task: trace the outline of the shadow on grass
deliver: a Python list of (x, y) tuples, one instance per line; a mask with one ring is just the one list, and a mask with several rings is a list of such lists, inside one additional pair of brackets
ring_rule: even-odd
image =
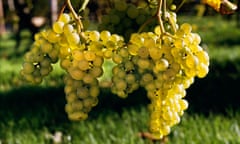
[[(7, 124), (10, 121), (15, 121), (17, 122), (22, 120), (26, 120), (32, 122), (31, 127), (39, 126), (40, 127), (46, 126), (49, 127), (59, 125), (66, 123), (70, 123), (64, 110), (65, 103), (66, 103), (65, 99), (65, 95), (62, 86), (58, 87), (51, 87), (45, 88), (36, 86), (36, 87), (32, 86), (30, 87), (23, 87), (10, 91), (6, 93), (0, 93), (0, 121)], [(93, 108), (89, 115), (89, 119), (93, 119), (97, 118), (101, 114), (106, 114), (110, 111), (114, 111), (120, 114), (125, 108), (136, 107), (136, 108), (145, 105), (149, 102), (145, 95), (145, 90), (139, 90), (131, 94), (128, 98), (124, 99), (118, 97), (110, 93), (109, 89), (102, 89), (99, 98), (99, 104)]]
[(225, 61), (225, 63), (220, 63), (213, 61), (211, 62), (215, 64), (210, 65), (210, 70), (208, 76), (203, 79), (195, 79), (195, 81), (193, 85), (187, 90), (187, 95), (186, 99), (189, 101), (190, 107), (190, 112), (200, 112), (206, 114), (208, 114), (212, 112), (217, 113), (226, 113), (230, 109), (235, 110), (240, 109), (240, 105), (239, 104), (240, 100), (239, 87), (240, 78), (239, 71), (240, 71), (238, 62)]

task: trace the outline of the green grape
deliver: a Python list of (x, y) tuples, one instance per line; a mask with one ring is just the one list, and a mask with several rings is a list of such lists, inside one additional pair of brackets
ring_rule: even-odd
[(116, 10), (121, 11), (125, 11), (127, 8), (127, 3), (124, 1), (116, 0), (114, 3), (114, 7), (115, 5)]
[(120, 23), (120, 19), (118, 15), (112, 14), (110, 15), (110, 19), (111, 17), (110, 22), (111, 24), (116, 25), (119, 23)]
[(143, 24), (147, 19), (147, 16), (143, 15), (138, 15), (136, 18), (136, 23), (139, 25)]
[(127, 9), (127, 16), (131, 18), (132, 19), (138, 18), (136, 17), (139, 15), (139, 11), (136, 6), (132, 5), (130, 5)]
[(106, 24), (110, 23), (110, 19), (109, 15), (103, 15), (101, 21), (102, 19), (102, 23), (105, 25), (108, 25)]
[(23, 73), (28, 74), (32, 74), (30, 73), (34, 72), (35, 68), (34, 64), (29, 62), (24, 62), (23, 65)]
[[(131, 34), (134, 33), (138, 32), (139, 28), (144, 24), (147, 19), (154, 15), (152, 13), (153, 10), (147, 6), (143, 8), (143, 7), (136, 6), (131, 3), (128, 3), (124, 1), (116, 0), (118, 1), (114, 1), (113, 6), (109, 12), (107, 12), (102, 16), (101, 21), (101, 22), (98, 27), (100, 31), (103, 30), (108, 30), (112, 33), (116, 33), (124, 36), (127, 40), (129, 39)], [(157, 24), (157, 20), (153, 22), (148, 24), (143, 30), (146, 30), (151, 29)]]

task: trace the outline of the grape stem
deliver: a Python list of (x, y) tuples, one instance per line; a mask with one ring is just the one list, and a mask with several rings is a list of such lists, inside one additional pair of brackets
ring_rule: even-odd
[(161, 16), (162, 16), (162, 9), (163, 1), (166, 1), (164, 0), (159, 0), (159, 2), (156, 15), (157, 18), (159, 23), (161, 34), (164, 34), (165, 32), (164, 26), (163, 23)]
[(77, 15), (77, 14), (72, 6), (71, 1), (70, 0), (66, 0), (67, 5), (74, 18), (77, 23), (77, 30), (79, 34), (80, 34), (83, 29), (83, 25), (81, 21), (81, 17)]
[(178, 7), (177, 6), (176, 12), (179, 11), (179, 10), (183, 5), (186, 1), (187, 0), (182, 0)]
[(145, 27), (146, 26), (153, 21), (156, 17), (154, 16), (150, 17), (152, 18), (146, 19), (148, 20), (144, 22), (141, 26), (138, 31), (138, 33), (142, 32), (142, 31)]
[(78, 12), (79, 13), (85, 9), (90, 0), (84, 0), (84, 2), (83, 2), (81, 7)]

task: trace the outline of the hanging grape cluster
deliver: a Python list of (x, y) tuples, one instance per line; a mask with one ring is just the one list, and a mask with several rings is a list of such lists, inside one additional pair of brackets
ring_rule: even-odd
[[(99, 78), (104, 74), (103, 65), (105, 60), (109, 60), (113, 62), (112, 73), (112, 82), (111, 89), (112, 93), (117, 95), (122, 98), (126, 98), (132, 92), (140, 88), (145, 88), (147, 95), (151, 102), (149, 105), (150, 116), (149, 125), (149, 129), (155, 138), (160, 139), (170, 133), (172, 127), (180, 122), (180, 118), (188, 107), (188, 103), (184, 98), (186, 95), (186, 90), (194, 81), (195, 77), (203, 78), (208, 74), (209, 58), (207, 53), (200, 45), (201, 39), (199, 35), (193, 32), (190, 24), (186, 23), (179, 25), (177, 23), (177, 15), (173, 12), (165, 10), (163, 15), (158, 16), (159, 23), (152, 31), (137, 33), (131, 32), (127, 41), (120, 35), (111, 33), (111, 26), (109, 30), (107, 25), (102, 31), (92, 30), (84, 30), (80, 19), (73, 13), (62, 13), (59, 18), (53, 25), (51, 29), (45, 30), (37, 34), (31, 49), (25, 55), (22, 69), (20, 73), (26, 81), (38, 84), (53, 70), (52, 64), (59, 62), (62, 69), (66, 71), (64, 79), (66, 99), (65, 111), (66, 111), (70, 120), (85, 120), (92, 108), (98, 104), (98, 96), (100, 93)], [(136, 18), (142, 15), (137, 7), (129, 6), (125, 2), (116, 1), (115, 7), (118, 12), (115, 11), (116, 16), (122, 15), (126, 11), (129, 18)], [(113, 17), (112, 24), (116, 24), (117, 29), (119, 24), (115, 21), (121, 19)], [(110, 12), (110, 17), (114, 14)], [(145, 19), (139, 24), (144, 23)], [(160, 19), (164, 16), (164, 20)]]
[[(148, 6), (137, 7), (136, 5), (130, 3), (126, 3), (126, 1), (116, 0), (115, 0), (113, 4), (113, 6), (108, 13), (102, 16), (102, 20), (98, 28), (99, 30), (103, 30), (107, 29), (112, 33), (116, 33), (122, 35), (128, 40), (131, 34), (132, 33), (137, 32), (139, 28), (140, 27), (152, 16), (156, 13), (156, 8), (152, 8)], [(150, 21), (152, 22), (145, 27), (144, 27), (143, 31), (149, 31), (153, 30), (154, 26), (158, 24), (156, 20), (154, 21)]]

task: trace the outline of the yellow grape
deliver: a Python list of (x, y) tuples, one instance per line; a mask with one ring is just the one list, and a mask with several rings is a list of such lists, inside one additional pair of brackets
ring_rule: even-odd
[(137, 55), (141, 57), (142, 58), (148, 58), (149, 54), (148, 48), (146, 47), (140, 47), (138, 50), (138, 51)]
[(70, 15), (66, 13), (64, 13), (60, 15), (59, 20), (60, 21), (65, 23), (69, 23), (71, 19)]
[(59, 34), (61, 34), (63, 32), (64, 22), (58, 21), (56, 22), (54, 22), (53, 25), (53, 31)]
[(48, 33), (47, 38), (48, 41), (52, 43), (55, 43), (59, 41), (59, 35), (53, 31), (51, 29)]
[(80, 39), (79, 35), (75, 32), (71, 32), (73, 33), (69, 33), (67, 36), (67, 38), (69, 45), (73, 46), (79, 44), (80, 40)]
[(134, 44), (130, 44), (129, 46), (128, 44), (128, 52), (132, 55), (134, 56), (138, 54), (139, 46), (138, 46)]
[(85, 57), (84, 58), (84, 53), (81, 51), (76, 49), (72, 51), (72, 58), (75, 60), (79, 61), (84, 59)]
[(77, 100), (78, 100), (78, 98), (76, 94), (77, 93), (71, 92), (70, 92), (66, 94), (66, 99), (68, 103), (72, 103)]
[(100, 33), (97, 31), (93, 31), (89, 32), (89, 39), (92, 41), (99, 41), (100, 37)]
[(71, 120), (76, 121), (83, 120), (87, 119), (88, 115), (84, 112), (79, 111), (75, 112), (68, 114), (68, 118)]
[(85, 74), (85, 76), (83, 78), (83, 82), (87, 84), (90, 84), (94, 82), (95, 78), (94, 79), (93, 75), (89, 74)]
[(101, 67), (104, 61), (103, 57), (97, 56), (96, 56), (95, 60), (92, 62), (94, 66), (99, 67)]
[(74, 68), (72, 67), (68, 69), (68, 71), (72, 78), (76, 80), (81, 80), (85, 77), (86, 73), (77, 68)]
[(80, 60), (78, 63), (79, 70), (80, 69), (84, 71), (89, 69), (90, 67), (89, 62), (87, 60), (83, 59), (84, 60)]
[(168, 60), (164, 58), (162, 58), (157, 61), (156, 62), (154, 69), (156, 72), (159, 72), (167, 70), (167, 69), (169, 66)]
[(69, 24), (65, 24), (63, 27), (63, 32), (67, 37), (68, 35), (69, 34), (73, 33), (74, 29), (73, 25)]
[(85, 51), (84, 54), (84, 58), (88, 61), (94, 61), (96, 57), (95, 53), (92, 51)]
[(77, 94), (78, 98), (84, 99), (88, 97), (89, 95), (89, 91), (87, 87), (80, 87), (78, 88), (77, 89)]
[(30, 73), (34, 72), (35, 68), (34, 64), (29, 62), (24, 62), (23, 65), (23, 72), (26, 74), (30, 74)]
[(92, 97), (96, 97), (100, 94), (100, 90), (98, 86), (91, 86), (89, 90), (89, 95)]
[(71, 67), (71, 63), (70, 59), (64, 59), (60, 61), (60, 64), (61, 68), (66, 69), (66, 70), (70, 68)]
[(92, 76), (96, 78), (102, 76), (103, 72), (103, 71), (102, 67), (94, 67), (92, 68), (91, 68), (89, 72)]
[(101, 40), (105, 42), (108, 41), (111, 35), (112, 34), (108, 31), (102, 31), (100, 34), (100, 36)]

